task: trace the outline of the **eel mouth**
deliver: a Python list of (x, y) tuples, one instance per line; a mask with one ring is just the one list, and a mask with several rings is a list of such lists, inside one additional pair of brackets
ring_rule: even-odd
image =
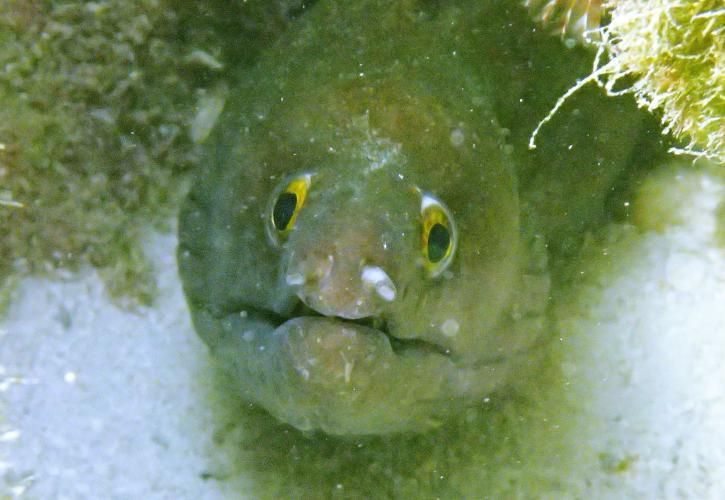
[[(348, 319), (335, 316), (326, 316), (309, 307), (300, 300), (289, 315), (281, 315), (268, 310), (259, 310), (255, 312), (260, 313), (278, 327), (290, 320), (302, 317), (319, 318), (342, 325), (359, 326), (374, 330), (381, 333), (387, 337), (393, 351), (397, 354), (414, 351), (418, 353), (433, 353), (448, 357), (452, 356), (450, 350), (442, 346), (426, 340), (414, 338), (399, 338), (390, 333), (387, 320), (381, 316), (373, 316), (357, 319)], [(244, 309), (248, 311), (249, 307)]]

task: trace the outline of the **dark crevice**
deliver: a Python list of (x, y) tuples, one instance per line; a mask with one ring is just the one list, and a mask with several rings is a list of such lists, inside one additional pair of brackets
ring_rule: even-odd
[(450, 356), (450, 351), (438, 345), (422, 339), (403, 339), (391, 336), (387, 334), (392, 348), (395, 353), (400, 355), (406, 352), (411, 351), (422, 352), (428, 354), (439, 354), (445, 356)]

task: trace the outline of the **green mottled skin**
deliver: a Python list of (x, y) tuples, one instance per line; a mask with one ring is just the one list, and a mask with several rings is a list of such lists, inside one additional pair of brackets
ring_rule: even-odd
[[(633, 110), (624, 103), (583, 92), (542, 132), (536, 152), (525, 148), (530, 132), (562, 92), (587, 70), (589, 54), (565, 49), (558, 40), (533, 31), (518, 2), (355, 1), (318, 2), (237, 86), (209, 143), (207, 160), (180, 216), (179, 266), (196, 328), (220, 363), (237, 378), (240, 392), (276, 417), (299, 428), (343, 435), (425, 430), (514, 380), (532, 377), (534, 360), (546, 337), (544, 325), (550, 270), (560, 266), (585, 230), (604, 216), (604, 200), (629, 158), (639, 126)], [(434, 194), (450, 207), (459, 230), (458, 249), (447, 274), (431, 279), (421, 266), (420, 201), (412, 186)], [(283, 178), (307, 172), (315, 173), (308, 198), (288, 239), (277, 249), (265, 237), (270, 200)], [(381, 266), (396, 284), (397, 296), (389, 303), (361, 283), (362, 264)], [(313, 271), (334, 262), (325, 286), (311, 277), (302, 287), (286, 284), (288, 269)], [(358, 304), (369, 318), (359, 322), (340, 318)], [(451, 318), (460, 326), (455, 335), (441, 326)]]

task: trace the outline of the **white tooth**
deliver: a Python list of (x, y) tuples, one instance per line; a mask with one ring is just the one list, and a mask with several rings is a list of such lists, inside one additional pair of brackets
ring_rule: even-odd
[(391, 281), (390, 279), (383, 269), (378, 266), (364, 266), (362, 270), (361, 277), (362, 281), (367, 285), (371, 286), (375, 286), (380, 283), (386, 281)]
[(375, 289), (379, 296), (385, 300), (389, 302), (395, 300), (396, 293), (394, 289), (387, 285), (378, 285)]
[(301, 285), (305, 283), (305, 279), (303, 275), (299, 273), (288, 273), (286, 276), (286, 283), (291, 286), (296, 286)]
[(394, 284), (391, 279), (381, 267), (377, 266), (364, 266), (361, 273), (361, 281), (367, 286), (375, 289), (376, 293), (382, 298), (387, 301), (391, 301), (395, 299), (396, 293), (396, 289)]

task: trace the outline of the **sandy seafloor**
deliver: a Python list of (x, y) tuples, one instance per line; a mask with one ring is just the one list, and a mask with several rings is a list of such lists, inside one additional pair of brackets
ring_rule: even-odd
[[(654, 212), (635, 228), (611, 225), (609, 238), (591, 244), (571, 300), (560, 306), (558, 321), (563, 349), (570, 428), (560, 429), (577, 446), (548, 473), (561, 475), (562, 492), (537, 492), (546, 497), (637, 498), (725, 498), (725, 253), (722, 234), (722, 204), (725, 188), (721, 180), (695, 171), (679, 170), (661, 174), (643, 207)], [(151, 235), (145, 246), (155, 265), (160, 293), (154, 307), (128, 311), (110, 301), (96, 273), (90, 270), (53, 280), (28, 278), (21, 283), (0, 328), (0, 491), (10, 498), (55, 499), (115, 498), (172, 499), (215, 499), (245, 494), (243, 473), (230, 486), (206, 476), (218, 451), (213, 441), (215, 421), (208, 395), (213, 383), (207, 352), (192, 330), (176, 272), (174, 235)]]

